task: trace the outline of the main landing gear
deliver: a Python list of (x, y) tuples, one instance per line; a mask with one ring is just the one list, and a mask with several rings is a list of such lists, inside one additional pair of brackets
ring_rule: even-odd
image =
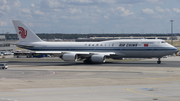
[(86, 59), (83, 61), (85, 64), (91, 64), (92, 62), (90, 58)]
[(157, 64), (161, 64), (161, 60), (160, 59), (162, 58), (158, 58)]

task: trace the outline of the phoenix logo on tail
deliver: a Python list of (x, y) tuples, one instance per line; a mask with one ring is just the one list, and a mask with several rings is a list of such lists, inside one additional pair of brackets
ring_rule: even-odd
[(27, 35), (27, 29), (26, 31), (23, 27), (19, 27), (18, 25), (19, 33), (21, 36), (21, 38), (25, 39)]

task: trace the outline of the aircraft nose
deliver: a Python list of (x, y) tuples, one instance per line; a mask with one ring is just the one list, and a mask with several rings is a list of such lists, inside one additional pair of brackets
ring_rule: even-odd
[(179, 51), (176, 47), (176, 49), (177, 49), (175, 53), (177, 54)]
[(178, 49), (177, 48), (173, 46), (173, 47), (175, 51), (176, 54), (178, 51)]

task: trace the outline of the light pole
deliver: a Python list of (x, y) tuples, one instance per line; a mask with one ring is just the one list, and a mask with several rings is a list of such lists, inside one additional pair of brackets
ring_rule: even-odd
[(171, 45), (173, 45), (173, 21), (175, 20), (170, 20), (171, 24)]
[(62, 41), (63, 39), (63, 28), (62, 30)]

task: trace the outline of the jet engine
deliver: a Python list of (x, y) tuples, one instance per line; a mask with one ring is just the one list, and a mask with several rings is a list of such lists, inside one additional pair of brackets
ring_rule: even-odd
[(66, 61), (77, 61), (78, 57), (76, 54), (64, 54), (62, 57), (63, 60)]
[(95, 63), (104, 63), (106, 61), (106, 57), (103, 55), (92, 55), (91, 57), (91, 61)]

